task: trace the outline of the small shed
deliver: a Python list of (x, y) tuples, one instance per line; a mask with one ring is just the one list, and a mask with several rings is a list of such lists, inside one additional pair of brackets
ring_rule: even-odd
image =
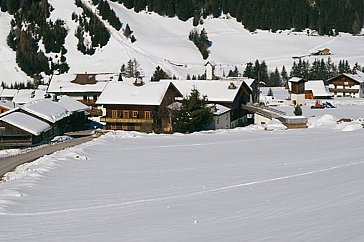
[(321, 80), (310, 80), (305, 83), (305, 99), (327, 99), (332, 98), (332, 95), (326, 91), (326, 89), (323, 81)]

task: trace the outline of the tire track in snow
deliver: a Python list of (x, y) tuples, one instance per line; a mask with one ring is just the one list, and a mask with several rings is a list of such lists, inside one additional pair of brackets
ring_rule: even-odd
[(5, 216), (36, 216), (51, 215), (69, 213), (86, 211), (111, 208), (118, 207), (122, 208), (134, 206), (138, 206), (144, 204), (155, 202), (165, 201), (169, 200), (189, 198), (211, 193), (215, 193), (222, 192), (239, 188), (244, 187), (262, 184), (279, 181), (292, 179), (321, 173), (324, 173), (338, 169), (361, 165), (364, 165), (364, 160), (359, 162), (351, 163), (343, 165), (340, 165), (322, 169), (307, 172), (284, 176), (273, 178), (242, 183), (226, 186), (200, 191), (182, 194), (151, 198), (140, 199), (132, 201), (123, 202), (104, 205), (98, 205), (81, 208), (75, 208), (49, 211), (29, 213), (12, 213), (0, 212), (0, 215)]

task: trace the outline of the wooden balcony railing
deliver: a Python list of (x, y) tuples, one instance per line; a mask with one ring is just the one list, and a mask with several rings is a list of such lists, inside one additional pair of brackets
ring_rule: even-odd
[(101, 117), (100, 120), (101, 122), (112, 123), (147, 123), (152, 124), (153, 122), (153, 120), (151, 119), (131, 119), (115, 118), (105, 117)]
[(333, 93), (335, 92), (340, 93), (358, 93), (359, 91), (359, 89), (341, 89), (329, 88), (329, 91)]

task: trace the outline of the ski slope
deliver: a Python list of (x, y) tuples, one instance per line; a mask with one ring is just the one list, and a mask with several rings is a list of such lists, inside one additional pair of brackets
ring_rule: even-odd
[[(72, 12), (81, 13), (81, 9), (76, 7), (73, 0), (58, 1), (54, 0), (48, 0), (55, 9), (50, 15), (53, 20), (60, 18), (65, 21), (68, 29), (68, 35), (66, 39), (67, 61), (70, 66), (70, 73), (118, 72), (122, 64), (135, 57), (141, 65), (143, 74), (149, 79), (158, 65), (171, 74), (183, 79), (189, 74), (202, 74), (206, 62), (192, 42), (188, 40), (188, 34), (193, 28), (192, 19), (184, 22), (174, 18), (163, 17), (153, 13), (143, 11), (139, 13), (127, 9), (122, 5), (108, 1), (124, 25), (129, 24), (137, 40), (134, 44), (123, 36), (122, 30), (116, 31), (106, 21), (105, 23), (112, 36), (107, 46), (97, 50), (93, 56), (84, 55), (77, 50), (77, 39), (74, 35), (77, 25), (71, 18)], [(253, 34), (246, 30), (242, 24), (227, 15), (217, 19), (208, 18), (197, 29), (205, 28), (212, 43), (210, 59), (217, 64), (217, 72), (222, 75), (237, 65), (242, 72), (247, 62), (253, 62), (257, 59), (266, 61), (270, 69), (280, 68), (284, 65), (289, 68), (293, 62), (292, 56), (299, 56), (308, 54), (323, 48), (330, 48), (333, 54), (331, 57), (333, 61), (337, 62), (342, 59), (348, 60), (352, 65), (356, 62), (364, 65), (364, 45), (363, 36), (352, 36), (348, 34), (342, 34), (336, 37), (318, 36), (309, 36), (305, 33), (296, 33), (289, 31), (279, 31), (273, 34), (266, 31), (257, 31)], [(17, 66), (15, 62), (15, 54), (6, 44), (6, 37), (10, 29), (10, 16), (5, 13), (0, 13), (0, 80), (9, 83), (16, 81), (24, 81), (29, 79)], [(82, 1), (95, 12), (95, 8), (90, 0)], [(313, 61), (314, 57), (309, 58)]]
[(91, 142), (44, 157), (32, 163), (23, 165), (14, 172), (6, 174), (6, 181), (0, 184), (0, 241), (242, 241), (363, 241), (364, 179), (364, 151), (362, 145), (364, 129), (352, 123), (337, 125), (334, 117), (327, 115), (317, 120), (310, 118), (310, 129), (266, 132), (259, 126), (250, 126), (245, 128), (198, 133), (187, 135), (178, 134), (168, 135), (141, 134), (134, 132), (111, 132)]

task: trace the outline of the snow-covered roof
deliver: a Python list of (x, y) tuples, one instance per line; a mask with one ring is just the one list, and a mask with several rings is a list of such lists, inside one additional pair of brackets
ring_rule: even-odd
[(22, 89), (21, 89), (14, 95), (13, 102), (18, 105), (24, 104), (35, 100), (44, 99), (44, 94), (45, 96), (46, 91), (42, 90)]
[(145, 82), (143, 86), (138, 86), (134, 85), (132, 79), (125, 80), (123, 81), (114, 81), (109, 83), (101, 94), (96, 103), (99, 104), (115, 104), (138, 105), (154, 105), (158, 106), (160, 105), (171, 82)]
[(4, 88), (6, 89), (3, 89), (0, 95), (0, 98), (13, 98), (18, 91), (17, 89), (10, 89)]
[[(235, 81), (229, 80), (161, 80), (161, 82), (172, 82), (181, 93), (185, 96), (187, 96), (191, 94), (192, 89), (197, 89), (201, 95), (206, 95), (208, 100), (211, 102), (233, 102), (239, 91), (244, 82), (241, 80), (233, 80)], [(236, 88), (229, 88), (232, 83)]]
[(221, 115), (231, 110), (231, 109), (225, 106), (219, 104), (215, 104), (217, 105), (213, 105), (215, 106), (215, 110), (213, 114), (216, 115)]
[(48, 88), (48, 92), (53, 93), (79, 93), (90, 92), (101, 93), (104, 89), (108, 82), (109, 81), (113, 80), (117, 80), (118, 76), (117, 74), (94, 74), (97, 82), (94, 84), (87, 84), (83, 85), (71, 82), (76, 79), (77, 75), (78, 74), (63, 74), (61, 75), (57, 75), (53, 76)]
[(0, 121), (2, 121), (19, 128), (30, 133), (34, 135), (38, 135), (45, 131), (46, 131), (52, 127), (49, 124), (27, 114), (19, 112), (12, 112), (7, 115), (0, 118)]
[(70, 112), (87, 111), (87, 112), (91, 110), (92, 109), (88, 106), (68, 96), (64, 95), (56, 97), (58, 98), (57, 104), (63, 107), (68, 111)]
[(351, 74), (345, 73), (342, 75), (344, 75), (360, 83), (364, 83), (364, 73), (359, 71), (358, 70), (356, 74)]
[(305, 83), (305, 90), (308, 91), (312, 91), (313, 95), (313, 96), (318, 97), (331, 97), (332, 95), (326, 91), (326, 89), (323, 81), (321, 80), (310, 80)]
[(70, 115), (71, 113), (64, 107), (58, 104), (57, 103), (47, 99), (43, 99), (45, 100), (39, 100), (33, 101), (22, 106), (20, 108), (27, 112), (39, 117), (52, 123), (54, 123)]
[(295, 82), (295, 83), (299, 82), (304, 81), (303, 78), (297, 77), (293, 77), (289, 79), (289, 82)]
[(14, 103), (10, 101), (5, 100), (1, 100), (0, 102), (0, 106), (11, 109), (14, 108)]

